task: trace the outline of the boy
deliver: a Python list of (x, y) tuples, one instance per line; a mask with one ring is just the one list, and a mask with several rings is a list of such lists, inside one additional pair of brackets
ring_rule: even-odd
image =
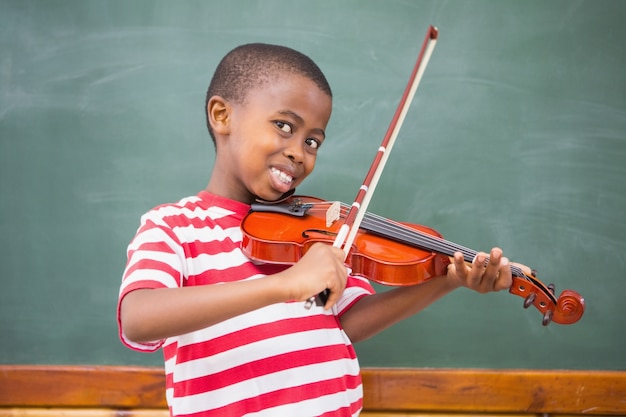
[[(167, 380), (167, 401), (173, 416), (357, 416), (362, 408), (362, 389), (358, 362), (352, 345), (419, 311), (461, 285), (482, 292), (508, 289), (512, 281), (510, 267), (499, 249), (494, 248), (485, 267), (486, 253), (480, 253), (472, 266), (466, 265), (460, 253), (456, 255), (446, 274), (416, 286), (399, 288), (377, 294), (365, 279), (348, 276), (341, 249), (318, 242), (294, 266), (275, 266), (250, 261), (240, 250), (240, 222), (256, 199), (274, 201), (297, 187), (313, 170), (318, 150), (325, 139), (325, 129), (331, 114), (332, 92), (323, 74), (308, 57), (291, 49), (275, 45), (251, 44), (235, 48), (219, 63), (208, 90), (206, 102), (207, 125), (216, 149), (216, 160), (206, 189), (177, 203), (159, 206), (143, 216), (139, 230), (128, 248), (128, 261), (121, 287), (118, 312), (121, 340), (129, 347), (150, 352), (163, 347)], [(324, 306), (303, 307), (306, 300), (328, 288), (330, 294)]]

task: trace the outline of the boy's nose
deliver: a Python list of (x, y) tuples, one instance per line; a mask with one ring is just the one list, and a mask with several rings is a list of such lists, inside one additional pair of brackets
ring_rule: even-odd
[(300, 141), (293, 140), (285, 147), (284, 154), (291, 160), (297, 163), (301, 163), (304, 158), (304, 150), (302, 145)]

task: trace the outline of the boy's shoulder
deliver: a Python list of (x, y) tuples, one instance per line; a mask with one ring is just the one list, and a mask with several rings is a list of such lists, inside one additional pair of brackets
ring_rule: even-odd
[(233, 217), (240, 220), (248, 213), (249, 209), (248, 205), (225, 198), (211, 194), (205, 191), (201, 191), (196, 195), (185, 197), (175, 202), (161, 204), (153, 208), (142, 216), (142, 223), (149, 220), (155, 222), (173, 225), (195, 220), (206, 221), (217, 221), (224, 218)]

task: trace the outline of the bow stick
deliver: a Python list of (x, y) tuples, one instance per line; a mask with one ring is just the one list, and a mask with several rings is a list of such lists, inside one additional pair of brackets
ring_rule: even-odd
[[(377, 184), (407, 113), (437, 41), (438, 29), (431, 25), (428, 29), (423, 44), (404, 92), (391, 122), (363, 183), (358, 192), (335, 239), (333, 246), (343, 248), (345, 261), (348, 255)], [(305, 308), (310, 308), (315, 301), (314, 296), (305, 303)]]

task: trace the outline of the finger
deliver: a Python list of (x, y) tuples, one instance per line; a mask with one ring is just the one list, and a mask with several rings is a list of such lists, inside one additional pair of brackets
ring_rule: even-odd
[(343, 266), (344, 266), (345, 254), (343, 250), (343, 249), (331, 246), (330, 249), (333, 253), (339, 263)]
[(341, 297), (345, 288), (347, 281), (347, 276), (351, 269), (342, 264), (337, 270), (337, 276), (335, 280), (329, 285), (327, 287), (330, 292), (329, 296), (324, 306), (324, 309), (327, 310), (331, 309), (333, 305), (335, 305)]
[(476, 291), (483, 293), (493, 291), (498, 278), (500, 265), (502, 257), (502, 251), (498, 248), (493, 248), (483, 264), (483, 270), (481, 273), (481, 279)]
[(347, 282), (347, 275), (351, 270), (344, 262), (344, 257), (345, 255), (342, 249), (333, 247), (329, 247), (335, 257), (333, 264), (334, 266), (335, 273), (329, 277), (329, 281), (327, 282), (326, 287), (330, 292), (328, 299), (324, 306), (325, 309), (330, 309), (339, 299), (343, 293)]
[(470, 288), (477, 289), (481, 287), (483, 280), (483, 276), (485, 269), (485, 265), (487, 258), (487, 254), (483, 252), (478, 252), (474, 258), (472, 265), (467, 278), (467, 283)]
[(511, 271), (508, 258), (504, 257), (501, 249), (496, 247), (492, 249), (489, 262), (485, 269), (484, 279), (484, 291), (497, 291), (510, 288), (512, 281)]
[(498, 291), (508, 289), (512, 286), (512, 277), (511, 266), (508, 258), (502, 257), (499, 270), (498, 277), (494, 284), (494, 290)]
[(342, 291), (334, 291), (329, 289), (329, 296), (324, 305), (324, 309), (326, 310), (330, 310), (338, 301), (341, 297)]
[(453, 260), (456, 274), (459, 278), (464, 280), (466, 277), (468, 273), (468, 269), (465, 263), (463, 255), (461, 252), (455, 252), (453, 256)]
[(485, 267), (483, 275), (483, 281), (485, 281), (486, 286), (490, 288), (492, 287), (495, 280), (497, 279), (501, 262), (502, 256), (502, 250), (498, 248), (493, 248), (490, 253), (489, 259)]
[(456, 277), (460, 284), (465, 285), (465, 283), (467, 272), (467, 267), (464, 260), (463, 256), (461, 252), (455, 252), (452, 257), (451, 262), (448, 266), (448, 271), (451, 271)]

